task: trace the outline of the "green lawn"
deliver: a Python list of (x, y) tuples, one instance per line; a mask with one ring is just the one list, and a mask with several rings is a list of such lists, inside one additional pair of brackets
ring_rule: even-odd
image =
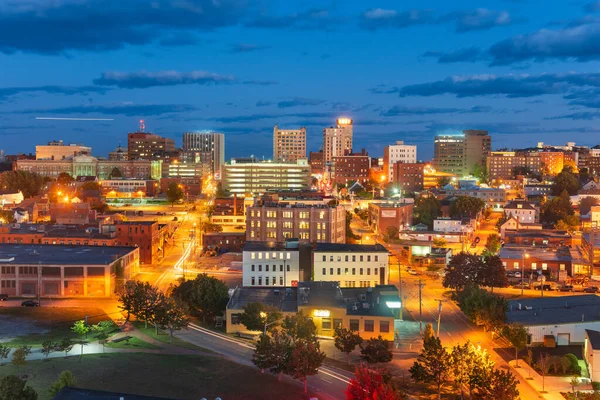
[(7, 365), (0, 367), (0, 378), (10, 374), (26, 375), (30, 377), (27, 383), (37, 391), (40, 400), (51, 399), (47, 390), (63, 370), (73, 371), (77, 387), (84, 388), (183, 399), (215, 398), (218, 396), (228, 400), (275, 399), (284, 399), (295, 400), (306, 399), (301, 385), (279, 382), (275, 376), (268, 374), (261, 374), (259, 370), (234, 363), (220, 358), (199, 356), (165, 355), (142, 353), (112, 353), (104, 355), (85, 355), (80, 362), (79, 357), (58, 358), (47, 361), (33, 361), (22, 367)]
[(210, 352), (209, 350), (199, 347), (193, 344), (175, 337), (174, 337), (172, 342), (170, 342), (170, 337), (169, 333), (159, 330), (159, 334), (157, 336), (156, 331), (154, 326), (150, 325), (146, 329), (144, 322), (138, 321), (133, 321), (133, 325), (143, 333), (148, 336), (163, 343), (168, 343), (180, 347), (194, 350), (198, 350), (202, 352)]
[(132, 336), (130, 339), (117, 342), (109, 342), (104, 346), (108, 348), (131, 349), (161, 349), (161, 347), (155, 345), (142, 340), (136, 337)]
[(47, 339), (58, 341), (65, 337), (75, 338), (78, 336), (70, 330), (75, 321), (84, 319), (88, 315), (88, 323), (92, 325), (104, 320), (110, 319), (103, 310), (96, 308), (41, 307), (32, 308), (18, 307), (2, 307), (0, 310), (0, 324), (10, 327), (6, 330), (2, 329), (0, 332), (0, 339), (8, 337), (13, 338), (8, 344), (14, 346), (18, 346), (24, 344), (35, 346), (40, 346), (41, 342)]

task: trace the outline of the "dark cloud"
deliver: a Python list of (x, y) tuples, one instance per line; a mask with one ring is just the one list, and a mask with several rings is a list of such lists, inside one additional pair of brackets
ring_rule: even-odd
[(126, 45), (143, 45), (167, 38), (175, 32), (203, 32), (238, 24), (249, 12), (249, 2), (242, 0), (126, 0), (57, 0), (53, 1), (5, 1), (0, 9), (0, 52), (9, 54), (18, 51), (47, 54), (60, 54), (70, 50), (101, 51), (119, 49)]
[(575, 113), (552, 117), (548, 117), (544, 119), (548, 120), (566, 119), (579, 120), (591, 120), (600, 118), (600, 112), (577, 112)]
[(44, 116), (59, 115), (74, 115), (93, 114), (116, 115), (122, 115), (130, 117), (141, 116), (152, 116), (170, 113), (177, 113), (190, 112), (198, 109), (194, 106), (182, 104), (144, 104), (122, 103), (124, 104), (106, 105), (74, 106), (57, 108), (39, 109), (17, 110), (10, 112), (16, 114), (44, 114)]
[(389, 94), (398, 93), (401, 97), (410, 96), (431, 96), (449, 94), (459, 97), (467, 97), (497, 95), (504, 95), (510, 98), (526, 97), (549, 94), (566, 94), (591, 87), (600, 88), (600, 73), (568, 73), (566, 74), (549, 74), (533, 75), (523, 74), (519, 75), (513, 74), (504, 76), (488, 75), (454, 76), (438, 81), (421, 84), (408, 85), (403, 87), (392, 87), (380, 85), (370, 90), (375, 94)]
[(466, 62), (476, 62), (486, 58), (485, 54), (481, 50), (480, 48), (473, 46), (446, 53), (437, 51), (427, 51), (420, 56), (425, 57), (436, 58), (438, 62), (443, 64), (447, 63)]
[(87, 95), (93, 93), (103, 94), (112, 89), (96, 86), (70, 86), (48, 85), (43, 86), (21, 87), (8, 87), (0, 88), (0, 102), (10, 97), (25, 93), (31, 93), (40, 92), (50, 94), (75, 95)]
[(194, 34), (187, 32), (177, 32), (161, 38), (158, 42), (159, 45), (165, 47), (172, 47), (189, 46), (194, 45), (198, 43), (198, 38)]
[(491, 65), (505, 65), (530, 60), (539, 62), (551, 59), (567, 60), (571, 59), (582, 62), (600, 59), (600, 23), (594, 23), (556, 30), (543, 29), (533, 33), (513, 37), (499, 42), (490, 47), (489, 52), (492, 59)]
[(330, 122), (335, 119), (335, 113), (311, 112), (308, 113), (296, 113), (274, 114), (256, 114), (222, 117), (206, 118), (206, 120), (210, 120), (222, 123), (242, 123), (253, 122), (268, 119), (276, 119), (299, 118), (310, 120), (310, 119), (321, 118), (328, 118)]
[(382, 116), (388, 117), (405, 116), (432, 115), (433, 114), (456, 114), (479, 113), (492, 111), (492, 108), (487, 106), (476, 106), (468, 109), (460, 108), (447, 108), (427, 107), (423, 106), (419, 107), (399, 106), (395, 106), (379, 114)]
[(325, 9), (310, 9), (306, 11), (280, 16), (275, 16), (263, 15), (252, 19), (245, 25), (253, 28), (272, 29), (288, 29), (311, 30), (323, 30), (330, 31), (338, 24), (339, 20), (331, 15), (329, 10)]
[(509, 25), (513, 22), (508, 12), (504, 11), (499, 11), (482, 8), (466, 11), (458, 11), (439, 15), (436, 11), (430, 9), (401, 11), (378, 8), (373, 8), (362, 13), (360, 18), (359, 25), (364, 29), (375, 31), (374, 30), (389, 28), (401, 29), (417, 25), (437, 24), (454, 23), (456, 32), (463, 33), (472, 31), (487, 30), (496, 27)]
[(269, 46), (255, 44), (243, 43), (236, 43), (231, 46), (231, 48), (230, 52), (233, 53), (243, 53), (256, 51), (263, 50), (269, 48)]
[(273, 104), (271, 101), (261, 101), (263, 100), (256, 102), (256, 107), (262, 107), (269, 106)]
[(277, 105), (280, 108), (289, 108), (303, 106), (313, 106), (320, 105), (326, 102), (325, 100), (297, 97), (291, 99), (278, 102)]

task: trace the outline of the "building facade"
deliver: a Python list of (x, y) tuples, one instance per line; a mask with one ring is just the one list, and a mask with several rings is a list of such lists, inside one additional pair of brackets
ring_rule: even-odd
[(333, 162), (332, 175), (335, 182), (339, 184), (346, 184), (351, 181), (357, 181), (361, 183), (369, 180), (370, 163), (371, 159), (364, 148), (361, 153), (350, 153), (345, 155), (333, 157)]
[(138, 160), (126, 160), (122, 161), (110, 160), (99, 160), (93, 157), (85, 155), (80, 155), (68, 160), (35, 160), (25, 159), (16, 161), (14, 166), (15, 170), (19, 170), (33, 172), (46, 177), (56, 178), (62, 173), (66, 173), (74, 177), (81, 176), (96, 176), (100, 179), (106, 179), (112, 176), (126, 178), (149, 179), (160, 179), (162, 172), (162, 161)]
[(273, 161), (277, 163), (296, 163), (298, 159), (306, 159), (306, 128), (302, 127), (298, 129), (281, 129), (275, 124), (273, 131)]
[(182, 156), (183, 162), (206, 165), (211, 174), (217, 179), (221, 179), (222, 169), (225, 162), (225, 139), (224, 134), (210, 131), (207, 132), (202, 131), (198, 132), (187, 132), (183, 133)]
[(393, 166), (393, 178), (392, 182), (398, 184), (402, 193), (410, 193), (419, 192), (424, 189), (424, 174), (425, 164), (421, 163), (410, 163), (396, 162)]
[(301, 203), (292, 204), (284, 202), (266, 202), (256, 201), (255, 204), (246, 208), (246, 241), (266, 241), (283, 242), (287, 239), (296, 238), (303, 242), (345, 243), (346, 229), (345, 221), (346, 213), (344, 206), (312, 205), (305, 205)]
[(333, 158), (337, 156), (342, 156), (348, 152), (352, 152), (353, 136), (353, 121), (348, 118), (338, 118), (336, 122), (336, 126), (332, 126), (323, 130), (323, 160), (325, 164), (333, 162)]
[(313, 251), (313, 276), (315, 281), (322, 281), (339, 282), (340, 287), (374, 287), (378, 285), (387, 285), (389, 280), (388, 250), (380, 244), (372, 245), (325, 243), (318, 243)]
[(370, 203), (368, 208), (369, 214), (369, 221), (370, 225), (376, 234), (385, 234), (388, 227), (393, 227), (398, 229), (401, 231), (406, 227), (412, 225), (414, 204), (406, 202), (378, 202), (374, 203)]
[(490, 180), (506, 180), (511, 179), (515, 176), (515, 172), (517, 168), (529, 170), (533, 174), (542, 174), (542, 158), (539, 152), (519, 151), (494, 151), (489, 154), (487, 161), (488, 171)]
[(491, 138), (485, 130), (464, 130), (462, 134), (454, 135), (439, 135), (434, 138), (434, 166), (437, 170), (462, 176), (472, 174), (477, 165), (481, 167), (487, 166), (487, 156), (491, 149)]
[(175, 152), (175, 144), (173, 139), (167, 138), (148, 132), (136, 132), (128, 134), (128, 156), (129, 160), (136, 160), (140, 159), (145, 160), (168, 160)]
[(507, 203), (504, 207), (504, 211), (508, 216), (512, 216), (516, 218), (520, 223), (534, 223), (538, 222), (538, 210), (532, 203), (522, 200), (517, 200)]
[(324, 154), (322, 150), (321, 150), (317, 152), (310, 152), (309, 155), (309, 164), (311, 168), (311, 173), (314, 174), (323, 174), (325, 170), (324, 167)]
[(223, 188), (233, 194), (257, 194), (264, 193), (268, 191), (287, 190), (294, 190), (299, 191), (309, 189), (311, 181), (310, 170), (306, 159), (302, 160), (298, 160), (296, 164), (287, 164), (255, 161), (243, 162), (233, 159), (231, 163), (223, 165), (223, 175), (222, 182)]
[(298, 240), (293, 239), (282, 242), (246, 242), (243, 249), (243, 286), (286, 287), (296, 287), (300, 281), (310, 280), (311, 276), (311, 249), (310, 245), (300, 244)]
[(408, 145), (404, 144), (404, 141), (396, 141), (396, 144), (385, 147), (383, 160), (384, 164), (383, 170), (388, 182), (393, 182), (395, 174), (394, 169), (394, 165), (399, 162), (403, 163), (412, 164), (417, 162), (417, 145)]
[(91, 155), (91, 147), (86, 146), (79, 144), (64, 144), (62, 140), (49, 142), (47, 145), (36, 145), (36, 154), (35, 159), (40, 160), (67, 160), (79, 155)]

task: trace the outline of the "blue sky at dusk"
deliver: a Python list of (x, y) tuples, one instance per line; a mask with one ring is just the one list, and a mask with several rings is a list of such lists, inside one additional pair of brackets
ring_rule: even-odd
[[(462, 1), (330, 1), (156, 0), (0, 0), (0, 145), (7, 153), (34, 152), (34, 145), (56, 139), (92, 145), (94, 154), (104, 156), (137, 129), (139, 119), (145, 119), (147, 130), (176, 139), (179, 146), (183, 131), (210, 129), (226, 133), (226, 157), (251, 155), (271, 158), (273, 124), (288, 128), (307, 126), (309, 150), (319, 150), (323, 127), (333, 124), (337, 116), (347, 116), (355, 120), (355, 151), (365, 146), (373, 156), (381, 156), (384, 145), (400, 140), (419, 145), (419, 159), (432, 157), (434, 134), (465, 129), (488, 129), (493, 136), (493, 148), (533, 146), (539, 141), (556, 144), (573, 141), (583, 145), (599, 144), (600, 92), (600, 1), (506, 0), (480, 2)], [(36, 117), (114, 118), (114, 121), (40, 121)]]

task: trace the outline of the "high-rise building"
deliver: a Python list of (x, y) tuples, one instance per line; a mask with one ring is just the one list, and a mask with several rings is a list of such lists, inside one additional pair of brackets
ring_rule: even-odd
[(298, 129), (281, 129), (275, 124), (273, 132), (273, 161), (279, 163), (289, 162), (294, 163), (301, 158), (306, 158), (306, 128), (302, 127)]
[(408, 145), (404, 144), (404, 141), (396, 141), (395, 145), (386, 146), (384, 150), (384, 159), (383, 157), (384, 166), (383, 170), (385, 174), (387, 174), (386, 178), (388, 182), (392, 182), (394, 179), (394, 164), (398, 162), (414, 164), (417, 160), (417, 145)]
[(481, 168), (486, 165), (487, 156), (491, 149), (491, 138), (486, 130), (464, 130), (461, 134), (441, 135), (436, 136), (434, 142), (434, 165), (437, 170), (462, 176), (472, 174), (477, 165)]
[(198, 132), (187, 132), (183, 133), (183, 141), (182, 148), (184, 161), (190, 163), (200, 163), (209, 165), (211, 173), (215, 176), (216, 179), (220, 179), (225, 158), (225, 141), (224, 134), (210, 131), (200, 131)]
[(128, 156), (129, 160), (167, 160), (176, 155), (174, 139), (166, 138), (148, 132), (140, 131), (128, 134)]
[(76, 156), (81, 155), (91, 155), (91, 147), (86, 146), (79, 144), (64, 144), (62, 140), (49, 142), (47, 145), (36, 145), (36, 160), (62, 160), (71, 159)]
[(511, 179), (516, 176), (528, 172), (535, 174), (541, 174), (542, 170), (542, 162), (541, 153), (537, 151), (493, 151), (488, 155), (487, 164), (488, 175), (490, 180)]
[(336, 122), (336, 126), (334, 127), (325, 128), (323, 134), (324, 163), (330, 163), (333, 161), (333, 157), (345, 155), (352, 152), (353, 130), (353, 121), (348, 118), (338, 118)]

